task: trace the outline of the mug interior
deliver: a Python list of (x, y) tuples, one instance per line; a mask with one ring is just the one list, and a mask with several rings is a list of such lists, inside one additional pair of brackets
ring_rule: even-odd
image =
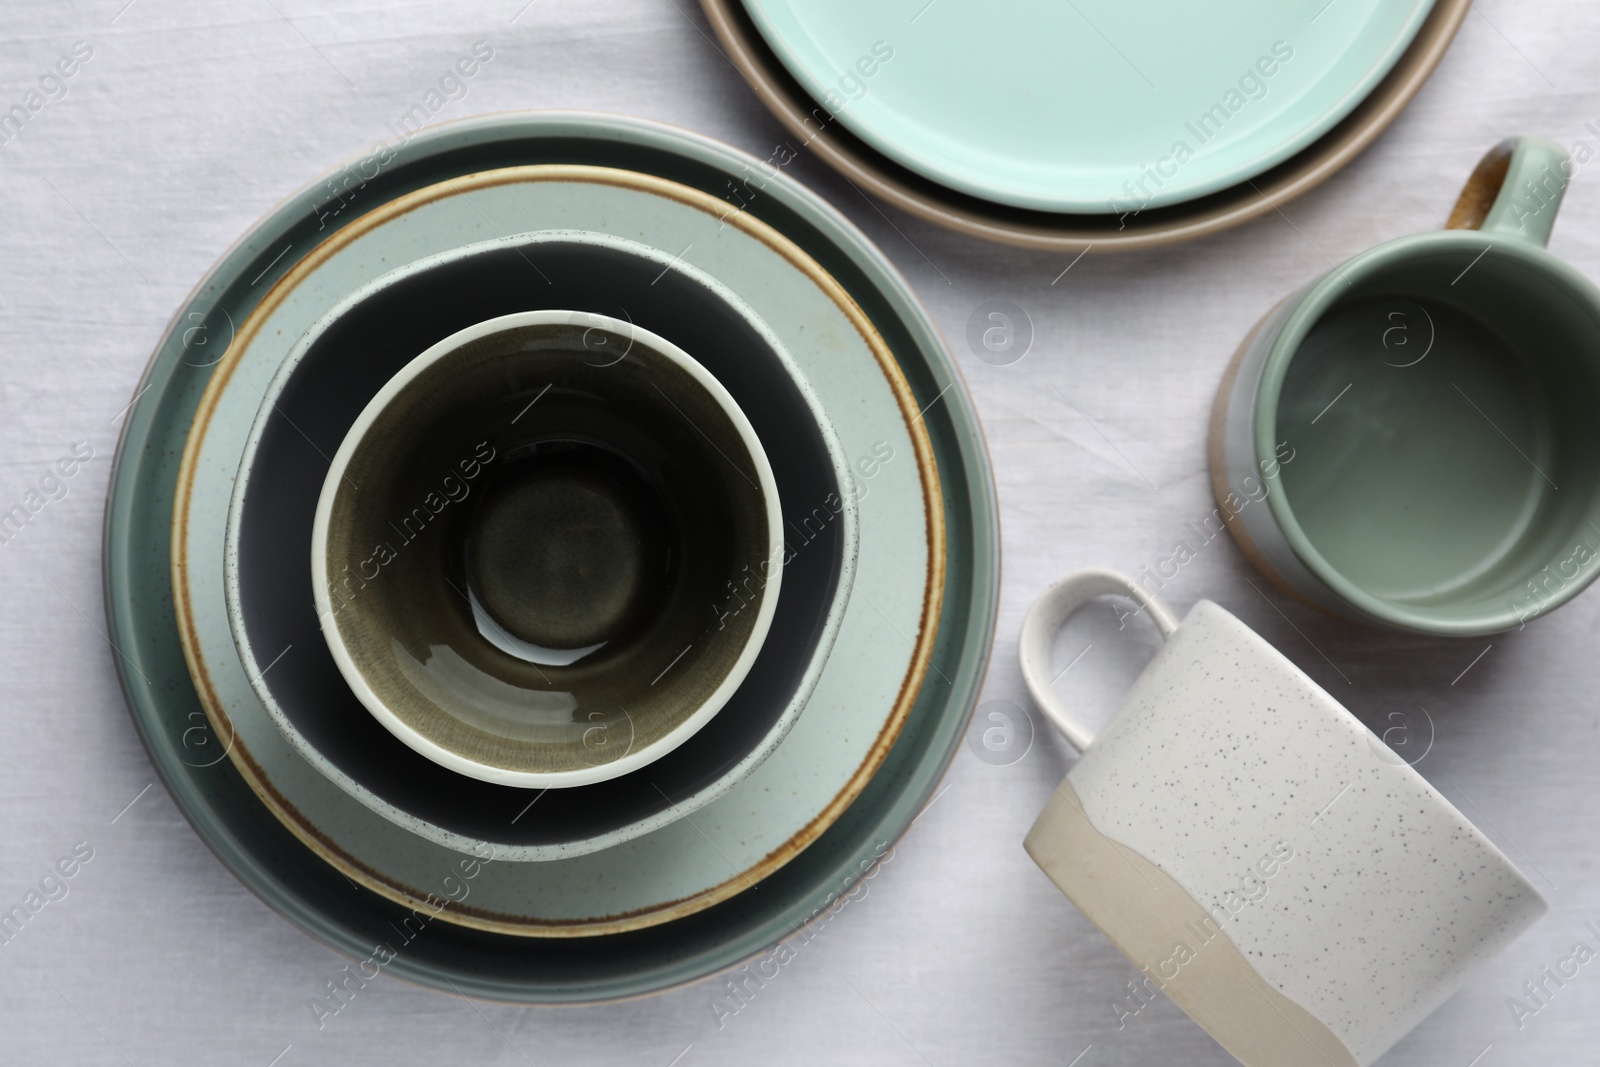
[(727, 700), (764, 637), (776, 584), (766, 462), (731, 398), (714, 392), (715, 381), (661, 342), (621, 323), (521, 322), (520, 315), (444, 342), (375, 399), (328, 474), (324, 535), (312, 546), (324, 563), (325, 632), (357, 695), (405, 742), (453, 768), (478, 777), (562, 775), (584, 780), (660, 752)]
[(1591, 579), (1600, 549), (1600, 422), (1600, 319), (1594, 287), (1551, 255), (1520, 240), (1462, 230), (1404, 238), (1359, 256), (1317, 284), (1285, 325), (1268, 358), (1257, 410), (1257, 454), (1284, 457), (1271, 505), (1295, 553), (1342, 597), (1384, 622), (1445, 634), (1508, 629), (1565, 601)]

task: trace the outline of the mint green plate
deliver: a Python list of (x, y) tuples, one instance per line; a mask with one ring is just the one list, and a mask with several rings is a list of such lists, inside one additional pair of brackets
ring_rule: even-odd
[[(376, 945), (393, 943), (411, 911), (350, 883), (289, 832), (250, 789), (208, 725), (183, 659), (172, 599), (169, 528), (180, 453), (201, 395), (236, 323), (242, 323), (278, 280), (329, 233), (415, 188), (491, 168), (544, 163), (572, 163), (631, 168), (720, 194), (758, 162), (708, 139), (648, 122), (582, 113), (530, 113), (487, 116), (428, 131), (384, 157), (371, 155), (317, 181), (272, 212), (225, 254), (174, 318), (139, 384), (120, 444), (107, 503), (104, 557), (107, 614), (131, 714), (162, 780), (202, 838), (253, 892), (307, 932), (356, 959), (370, 959)], [(898, 274), (856, 229), (814, 195), (781, 176), (770, 179), (747, 210), (782, 231), (822, 264), (865, 310), (889, 345), (922, 408), (939, 470), (946, 535), (946, 582), (930, 669), (898, 739), (863, 792), (824, 835), (750, 891), (665, 925), (573, 941), (525, 938), (430, 920), (383, 968), (401, 977), (474, 996), (535, 1003), (585, 1002), (640, 995), (694, 980), (748, 958), (790, 935), (902, 833), (931, 794), (960, 741), (987, 660), (998, 593), (998, 535), (993, 484), (975, 414), (936, 329)], [(442, 870), (440, 894), (448, 894), (452, 871)]]
[(1225, 0), (1186, 4), (1148, 0), (899, 0), (885, 5), (835, 0), (742, 0), (763, 37), (817, 104), (810, 121), (820, 130), (835, 120), (902, 165), (951, 188), (1006, 205), (1051, 212), (1121, 213), (1194, 199), (1253, 178), (1305, 148), (1351, 112), (1399, 59), (1433, 6), (1433, 0)]

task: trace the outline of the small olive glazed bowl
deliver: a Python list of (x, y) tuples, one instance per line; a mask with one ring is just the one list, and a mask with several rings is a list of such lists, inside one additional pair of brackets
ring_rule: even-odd
[(723, 707), (750, 669), (771, 624), (781, 582), (782, 522), (775, 478), (755, 431), (727, 390), (688, 353), (653, 333), (616, 318), (572, 311), (542, 310), (507, 315), (470, 326), (431, 346), (394, 376), (362, 411), (334, 457), (318, 501), (311, 543), (314, 596), (322, 633), (348, 686), (377, 720), (411, 748), (446, 768), (483, 781), (530, 788), (582, 786), (614, 778), (646, 765), (689, 739)]

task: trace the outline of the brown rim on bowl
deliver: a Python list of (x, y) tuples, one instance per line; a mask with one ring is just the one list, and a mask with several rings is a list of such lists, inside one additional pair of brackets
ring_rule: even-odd
[(917, 216), (961, 233), (1013, 246), (1059, 252), (1135, 250), (1183, 241), (1225, 230), (1276, 209), (1322, 183), (1360, 154), (1392, 123), (1422, 87), (1444, 55), (1471, 6), (1471, 0), (1438, 0), (1401, 58), (1367, 98), (1329, 132), (1289, 160), (1240, 185), (1190, 201), (1146, 211), (1121, 222), (1118, 216), (1053, 213), (1004, 206), (950, 189), (897, 164), (836, 123), (819, 125), (808, 109), (817, 107), (764, 41), (739, 0), (699, 0), (726, 55), (761, 100), (793, 135), (852, 183)]
[[(175, 610), (183, 653), (204, 710), (217, 736), (229, 738), (228, 755), (251, 788), (289, 831), (347, 878), (401, 905), (414, 908), (446, 904), (436, 916), (452, 923), (497, 933), (541, 937), (585, 937), (646, 928), (703, 910), (748, 888), (795, 857), (834, 823), (870, 780), (902, 729), (925, 675), (937, 633), (945, 577), (945, 545), (941, 487), (931, 445), (912, 392), (891, 351), (856, 302), (819, 264), (780, 232), (744, 212), (727, 212), (724, 200), (666, 179), (620, 169), (583, 165), (545, 164), (504, 168), (449, 179), (394, 199), (334, 232), (277, 281), (243, 324), (204, 391), (181, 458), (174, 498), (171, 566)], [(280, 795), (238, 738), (203, 664), (193, 604), (188, 603), (186, 530), (199, 448), (220, 397), (247, 346), (269, 316), (316, 267), (363, 234), (436, 199), (503, 184), (535, 181), (566, 181), (604, 183), (672, 199), (736, 226), (784, 257), (824, 292), (849, 318), (874, 355), (896, 399), (912, 441), (923, 491), (929, 562), (919, 630), (908, 669), (889, 714), (862, 763), (828, 805), (790, 839), (748, 869), (707, 890), (648, 909), (578, 921), (547, 922), (451, 903), (399, 882), (348, 855)]]

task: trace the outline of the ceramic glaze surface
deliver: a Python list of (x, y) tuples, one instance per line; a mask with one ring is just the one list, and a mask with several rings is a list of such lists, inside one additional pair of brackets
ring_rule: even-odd
[[(1452, 302), (1376, 297), (1349, 302), (1330, 311), (1307, 336), (1283, 383), (1275, 438), (1297, 444), (1297, 460), (1280, 473), (1284, 491), (1308, 537), (1338, 571), (1382, 599), (1427, 603), (1436, 598), (1507, 591), (1499, 578), (1508, 561), (1513, 571), (1521, 542), (1541, 536), (1536, 517), (1556, 509), (1555, 488), (1539, 471), (1557, 472), (1553, 410), (1547, 390), (1507, 338), (1474, 312), (1471, 292)], [(1418, 349), (1385, 348), (1386, 331), (1401, 323), (1415, 323)], [(1388, 534), (1381, 550), (1373, 550), (1374, 531)], [(1343, 391), (1354, 403), (1328, 406)], [(1450, 269), (1447, 261), (1436, 264), (1440, 276)], [(1527, 451), (1507, 447), (1507, 437)], [(1415, 283), (1395, 291), (1418, 291)]]
[(1403, 53), (1432, 7), (1432, 0), (1347, 0), (1336, 5), (1285, 5), (1267, 0), (1234, 0), (1196, 5), (1090, 0), (1061, 4), (1038, 0), (953, 0), (892, 6), (851, 4), (833, 0), (746, 0), (746, 8), (774, 51), (819, 106), (812, 114), (823, 127), (834, 118), (898, 163), (960, 191), (1016, 207), (1059, 212), (1122, 212), (1184, 201), (1241, 182), (1302, 150), (1356, 107)]
[[(598, 848), (692, 812), (728, 788), (777, 746), (810, 693), (837, 632), (853, 577), (859, 525), (850, 468), (824, 409), (775, 336), (734, 293), (691, 266), (640, 244), (605, 235), (560, 230), (463, 246), (388, 272), (338, 303), (293, 347), (268, 388), (235, 477), (226, 548), (225, 593), (240, 659), (269, 715), (301, 756), (358, 799), (424, 837), (455, 847), (521, 846), (525, 859)], [(315, 538), (315, 512), (332, 460), (367, 404), (407, 365), (417, 347), (538, 301), (562, 307), (588, 303), (597, 290), (627, 302), (638, 327), (672, 335), (696, 350), (755, 420), (790, 513), (785, 522), (787, 590), (779, 597), (768, 640), (725, 710), (680, 747), (652, 762), (650, 777), (628, 777), (539, 795), (541, 819), (506, 818), (505, 811), (522, 812), (536, 795), (522, 788), (463, 777), (420, 755), (383, 727), (347, 686), (321, 632), (314, 600), (284, 596), (284, 590), (316, 589), (315, 558), (304, 548)], [(496, 481), (475, 447), (456, 463), (456, 501), (443, 509), (438, 522), (413, 516), (425, 534), (482, 501)], [(590, 359), (609, 364), (622, 355), (621, 338), (595, 326), (607, 317), (562, 311), (582, 321)], [(379, 593), (410, 581), (396, 571), (418, 557), (410, 544), (402, 557), (378, 566)], [(590, 732), (589, 744), (601, 752), (635, 742), (624, 716), (623, 729)], [(526, 652), (486, 618), (477, 635)], [(533, 260), (551, 281), (530, 292)], [(359, 559), (352, 591), (363, 601)], [(546, 395), (530, 411), (552, 403)]]
[(377, 814), (378, 797), (350, 804), (353, 781), (336, 786), (283, 738), (249, 682), (227, 627), (223, 591), (224, 525), (218, 512), (244, 451), (250, 416), (295, 340), (346, 294), (399, 264), (493, 236), (498, 225), (598, 226), (674, 256), (693, 244), (684, 261), (728, 282), (772, 330), (816, 389), (855, 473), (859, 526), (859, 562), (834, 649), (784, 744), (741, 782), (684, 821), (665, 810), (645, 835), (579, 856), (570, 849), (501, 847), (477, 881), (470, 906), (445, 915), (509, 933), (596, 932), (651, 924), (749, 887), (754, 872), (790, 858), (789, 841), (820, 831), (816, 819), (837, 817), (837, 799), (875, 759), (884, 731), (900, 725), (902, 688), (926, 666), (909, 635), (927, 635), (925, 617), (938, 560), (933, 555), (918, 425), (845, 304), (784, 255), (782, 239), (723, 220), (709, 205), (672, 186), (646, 187), (617, 173), (534, 170), (462, 180), (428, 191), (341, 243), (272, 307), (232, 356), (232, 375), (194, 446), (194, 481), (186, 502), (184, 579), (199, 649), (223, 722), (237, 732), (236, 758), (248, 759), (290, 810), (284, 813), (349, 876), (401, 900), (420, 900), (475, 842), (398, 811)]
[(1600, 397), (1600, 289), (1545, 249), (1572, 164), (1561, 147), (1540, 138), (1516, 136), (1490, 150), (1469, 180), (1447, 230), (1398, 238), (1354, 256), (1288, 298), (1247, 337), (1219, 392), (1212, 423), (1213, 488), (1218, 498), (1264, 481), (1267, 507), (1231, 508), (1230, 524), (1248, 555), (1275, 581), (1328, 611), (1389, 627), (1458, 637), (1514, 629), (1572, 599), (1600, 572), (1600, 462), (1593, 413)]
[(1250, 180), (1180, 204), (1113, 215), (1021, 210), (932, 182), (884, 155), (831, 117), (790, 74), (761, 34), (741, 0), (700, 0), (723, 53), (794, 138), (869, 194), (932, 222), (985, 240), (1056, 252), (1133, 250), (1195, 239), (1271, 213), (1330, 178), (1370, 146), (1401, 113), (1429, 79), (1471, 8), (1470, 0), (1437, 0), (1406, 50), (1381, 81), (1345, 118), (1304, 150)]
[[(321, 629), (346, 681), (375, 717), (415, 751), (464, 775), (519, 787), (565, 787), (601, 782), (649, 765), (704, 728), (745, 680), (767, 635), (782, 585), (783, 517), (770, 464), (758, 436), (724, 386), (681, 348), (627, 322), (551, 309), (494, 318), (447, 337), (411, 362), (368, 403), (331, 462), (311, 538), (312, 575)], [(713, 611), (755, 567), (749, 605)], [(479, 498), (468, 503), (468, 471), (484, 477)], [(741, 350), (745, 358), (776, 360), (773, 353)]]
[[(593, 939), (578, 953), (570, 945), (434, 924), (387, 965), (388, 973), (454, 994), (528, 1003), (589, 1002), (651, 993), (725, 969), (787, 937), (879, 858), (920, 812), (959, 745), (986, 663), (998, 593), (998, 538), (994, 489), (969, 397), (930, 319), (884, 256), (822, 199), (780, 175), (750, 209), (818, 258), (871, 316), (905, 374), (938, 460), (948, 563), (929, 662), (950, 684), (912, 686), (905, 726), (847, 812), (763, 880), (760, 893), (739, 894), (663, 928)], [(217, 749), (227, 742), (205, 727), (201, 746), (192, 728), (208, 719), (190, 677), (184, 640), (174, 617), (169, 525), (183, 442), (217, 359), (194, 350), (178, 324), (159, 342), (125, 423), (107, 507), (105, 571), (109, 633), (124, 652), (124, 686), (132, 720), (175, 803), (230, 872), (298, 929), (354, 959), (364, 959), (410, 912), (406, 906), (358, 889), (282, 821)], [(759, 162), (709, 139), (645, 121), (589, 113), (543, 112), (491, 116), (420, 133), (364, 190), (376, 205), (416, 188), (492, 166), (562, 163), (619, 165), (718, 191)], [(218, 261), (192, 294), (193, 310), (206, 322), (245, 321), (271, 284), (321, 240), (326, 195), (321, 177), (271, 212)]]
[(1500, 951), (1546, 910), (1541, 896), (1468, 820), (1370, 731), (1254, 632), (1215, 604), (1199, 602), (1141, 675), (1119, 711), (1068, 776), (1095, 828), (1170, 874), (1216, 922), (1194, 933), (1189, 949), (1203, 955), (1208, 938), (1224, 934), (1270, 985), (1323, 1022), (1363, 1065), (1373, 1061), (1449, 995), (1469, 969)]

